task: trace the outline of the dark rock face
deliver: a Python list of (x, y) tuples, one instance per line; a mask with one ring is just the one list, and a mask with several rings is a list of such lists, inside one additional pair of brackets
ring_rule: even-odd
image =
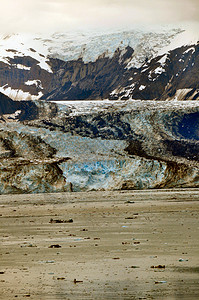
[[(132, 59), (135, 51), (129, 46), (124, 50), (116, 50), (112, 58), (106, 56), (105, 54), (100, 56), (96, 61), (86, 63), (81, 59), (66, 62), (58, 59), (49, 58), (48, 63), (52, 71), (52, 73), (40, 67), (37, 60), (29, 56), (20, 57), (16, 56), (9, 59), (10, 66), (4, 62), (0, 62), (0, 86), (4, 86), (4, 89), (10, 87), (14, 90), (19, 90), (23, 91), (21, 98), (24, 100), (35, 99), (39, 98), (49, 100), (75, 100), (98, 99), (104, 99), (108, 98), (112, 100), (122, 99), (123, 100), (133, 99), (150, 100), (169, 100), (173, 99), (184, 100), (199, 100), (199, 43), (198, 45), (184, 46), (168, 52), (164, 55), (156, 57), (151, 60), (147, 58), (140, 68), (128, 68), (128, 64)], [(21, 97), (19, 93), (18, 100)]]
[(172, 99), (185, 100), (195, 100), (199, 99), (199, 49), (199, 45), (195, 45), (191, 46), (187, 46), (175, 49), (166, 54), (153, 59), (149, 62), (146, 62), (139, 70), (132, 70), (131, 74), (129, 74), (126, 82), (118, 87), (116, 91), (111, 93), (109, 99), (138, 99), (147, 100), (151, 99), (160, 100)]
[(107, 98), (110, 92), (123, 82), (123, 78), (128, 71), (125, 68), (127, 60), (132, 57), (133, 52), (133, 48), (127, 47), (124, 54), (118, 49), (112, 58), (109, 58), (104, 56), (100, 57), (94, 62), (85, 63), (80, 59), (76, 61), (71, 61), (63, 63), (62, 61), (55, 59), (51, 59), (50, 61), (52, 69), (55, 75), (51, 83), (51, 91), (43, 96), (41, 99), (52, 100), (72, 100), (77, 99), (81, 100), (90, 99), (102, 99)]
[[(41, 99), (55, 100), (74, 99), (98, 99), (107, 98), (110, 92), (118, 86), (119, 82), (123, 82), (124, 73), (129, 71), (125, 69), (126, 61), (133, 55), (133, 49), (128, 46), (124, 52), (118, 49), (112, 58), (107, 57), (103, 55), (94, 62), (84, 63), (81, 59), (74, 61), (65, 62), (58, 59), (49, 58), (48, 63), (52, 70), (52, 73), (40, 67), (37, 60), (29, 56), (18, 57), (17, 55), (13, 58), (9, 58), (9, 65), (4, 62), (0, 62), (0, 86), (3, 86), (5, 90), (10, 87), (15, 91), (20, 90), (22, 93), (16, 96), (13, 92), (12, 99), (23, 100), (37, 99), (41, 97), (40, 93), (45, 94)], [(28, 84), (26, 83), (32, 81), (32, 83)]]
[(1, 93), (0, 94), (0, 115), (5, 114), (11, 114), (15, 112), (19, 107), (19, 103), (17, 103), (13, 101), (8, 97), (5, 95)]
[[(155, 58), (150, 61), (146, 61), (141, 68), (135, 68), (127, 69), (127, 64), (133, 53), (133, 49), (128, 46), (124, 55), (120, 50), (116, 51), (113, 58), (101, 57), (94, 62), (85, 64), (82, 60), (74, 61), (63, 63), (57, 60), (51, 60), (52, 69), (56, 75), (51, 84), (52, 90), (41, 98), (44, 99), (65, 100), (82, 99), (101, 99), (108, 98), (112, 100), (122, 99), (123, 100), (131, 99), (152, 100), (163, 100), (176, 98), (180, 100), (195, 100), (199, 99), (199, 45), (193, 45), (179, 48), (169, 52), (169, 53)], [(52, 67), (56, 64), (56, 68)]]
[[(21, 121), (25, 120), (29, 120), (34, 119), (37, 117), (38, 113), (38, 109), (35, 103), (31, 101), (14, 101), (5, 95), (1, 93), (0, 94), (0, 116), (6, 115), (13, 114), (17, 111), (19, 111), (19, 118)], [(2, 116), (0, 120), (4, 120)]]
[[(15, 100), (30, 100), (32, 95), (36, 99), (40, 93), (46, 93), (50, 87), (49, 87), (53, 74), (41, 68), (38, 64), (39, 62), (35, 59), (29, 56), (19, 57), (16, 54), (15, 58), (9, 58), (9, 65), (4, 62), (0, 62), (0, 86), (4, 86), (5, 89), (9, 87), (13, 90), (18, 90), (22, 91), (22, 95), (15, 96), (15, 92), (12, 96), (12, 99), (18, 98)], [(25, 83), (29, 81), (37, 81), (37, 84), (28, 85)], [(17, 66), (21, 66), (18, 68)]]

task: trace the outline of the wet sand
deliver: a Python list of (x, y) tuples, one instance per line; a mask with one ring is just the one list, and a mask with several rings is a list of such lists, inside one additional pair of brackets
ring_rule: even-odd
[(0, 195), (0, 299), (70, 299), (166, 299), (170, 300), (179, 299), (199, 299), (199, 190), (195, 189), (185, 190), (132, 191), (46, 194), (24, 195)]

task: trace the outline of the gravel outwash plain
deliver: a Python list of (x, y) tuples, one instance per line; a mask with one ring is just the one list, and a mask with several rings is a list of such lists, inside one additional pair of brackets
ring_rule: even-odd
[(199, 189), (175, 189), (171, 190), (117, 191), (74, 193), (67, 193), (20, 195), (0, 195), (0, 299), (57, 299), (151, 299), (174, 300), (182, 299), (191, 300), (199, 299)]

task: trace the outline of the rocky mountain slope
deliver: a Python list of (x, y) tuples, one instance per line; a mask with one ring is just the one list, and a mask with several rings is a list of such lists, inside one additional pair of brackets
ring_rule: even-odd
[[(43, 96), (41, 99), (54, 100), (93, 99), (105, 99), (116, 100), (120, 99), (125, 100), (130, 99), (153, 100), (169, 100), (173, 99), (184, 100), (199, 100), (199, 44), (197, 45), (183, 46), (148, 61), (148, 57), (145, 58), (145, 62), (138, 68), (134, 67), (128, 68), (129, 61), (131, 61), (134, 51), (130, 46), (123, 50), (117, 50), (114, 54), (112, 58), (100, 57), (93, 63), (84, 63), (81, 58), (77, 61), (61, 62), (57, 62), (58, 67), (55, 69), (52, 67), (56, 75), (51, 82), (51, 91)], [(57, 64), (53, 60), (53, 65)]]
[(149, 99), (164, 100), (178, 99), (185, 100), (195, 100), (199, 99), (199, 44), (196, 45), (184, 46), (152, 59), (150, 62), (146, 61), (141, 68), (132, 70), (126, 77), (124, 81), (110, 94), (109, 99), (141, 99), (145, 100)]
[(42, 96), (41, 99), (52, 100), (64, 100), (83, 99), (81, 100), (90, 99), (103, 99), (108, 98), (110, 92), (121, 84), (126, 73), (129, 73), (129, 71), (125, 69), (127, 62), (131, 57), (134, 51), (131, 47), (128, 47), (124, 50), (117, 50), (114, 54), (112, 58), (104, 57), (106, 56), (100, 57), (94, 62), (84, 63), (82, 59), (75, 61), (64, 62), (59, 60), (51, 60), (52, 64), (52, 68), (55, 75), (51, 82), (50, 92)]
[(68, 33), (63, 34), (59, 33), (44, 37), (40, 35), (13, 35), (0, 37), (0, 91), (15, 100), (45, 99), (49, 100), (98, 99), (164, 99), (198, 99), (198, 36), (193, 36), (180, 28), (160, 28), (156, 30), (136, 30), (105, 33), (77, 33), (73, 35)]
[(81, 101), (52, 103), (43, 101), (14, 102), (19, 110), (14, 113), (1, 113), (0, 128), (0, 193), (24, 193), (98, 190), (160, 188), (187, 187), (199, 187), (199, 133), (198, 129), (199, 111), (198, 101), (169, 101), (166, 107), (164, 101), (135, 101), (128, 100), (115, 102), (107, 101)]
[(18, 103), (13, 101), (8, 97), (5, 95), (1, 93), (0, 94), (0, 115), (6, 114), (10, 114), (15, 113), (16, 110), (17, 112), (18, 107)]

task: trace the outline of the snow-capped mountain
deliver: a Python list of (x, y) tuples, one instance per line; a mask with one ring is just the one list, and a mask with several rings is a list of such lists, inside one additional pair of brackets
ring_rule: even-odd
[(146, 61), (139, 69), (132, 71), (131, 77), (127, 76), (125, 81), (121, 84), (113, 91), (110, 94), (110, 99), (121, 99), (125, 100), (130, 99), (141, 99), (146, 100), (150, 99), (163, 100), (195, 100), (199, 99), (199, 73), (198, 69), (199, 63), (199, 44), (197, 45), (182, 46), (157, 57), (153, 58), (150, 62)]
[[(44, 98), (45, 99), (87, 99), (108, 98), (135, 97), (131, 90), (138, 86), (140, 90), (147, 84), (136, 74), (145, 73), (144, 68), (150, 70), (149, 79), (152, 74), (152, 66), (157, 58), (160, 57), (159, 65), (154, 72), (159, 75), (163, 67), (163, 60), (167, 61), (171, 54), (176, 48), (192, 44), (194, 48), (197, 43), (198, 37), (191, 34), (181, 28), (173, 28), (159, 28), (155, 30), (148, 29), (142, 30), (133, 30), (101, 33), (97, 32), (73, 33), (57, 33), (46, 36), (39, 34), (16, 34), (4, 36), (0, 36), (0, 91), (15, 100), (24, 100)], [(147, 94), (151, 97), (156, 97), (151, 93)], [(175, 66), (175, 58), (171, 61)], [(195, 57), (198, 53), (195, 47)], [(186, 66), (181, 66), (186, 70)], [(126, 90), (128, 90), (128, 97)]]

